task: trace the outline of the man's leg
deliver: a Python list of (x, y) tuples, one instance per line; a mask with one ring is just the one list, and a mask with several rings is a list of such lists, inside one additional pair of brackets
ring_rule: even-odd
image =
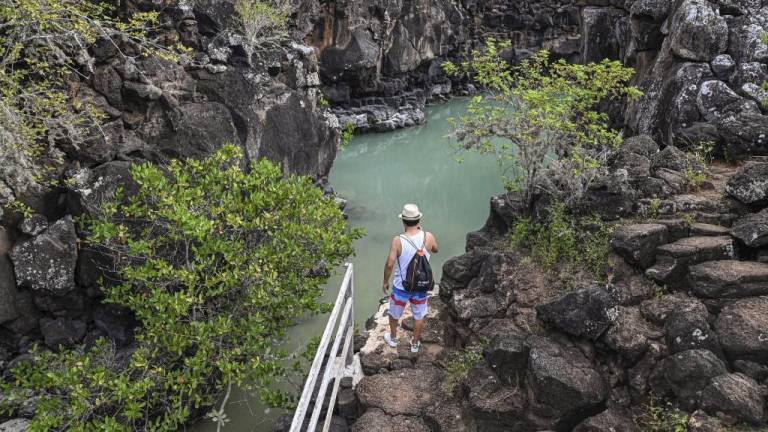
[(427, 299), (425, 295), (423, 298), (410, 298), (412, 312), (414, 320), (414, 327), (412, 337), (412, 341), (415, 343), (420, 341), (421, 334), (425, 324), (425, 318), (428, 312)]
[(420, 320), (414, 320), (414, 326), (412, 339), (414, 343), (420, 341), (421, 334), (424, 327), (425, 322), (424, 318)]
[(397, 329), (399, 324), (399, 320), (394, 318), (390, 315), (389, 318), (390, 334), (392, 338), (396, 338), (397, 336)]

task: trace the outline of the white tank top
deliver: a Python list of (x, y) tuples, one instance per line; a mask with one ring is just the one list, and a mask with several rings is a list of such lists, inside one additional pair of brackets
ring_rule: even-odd
[(410, 237), (405, 234), (400, 235), (401, 249), (401, 253), (398, 259), (398, 264), (395, 269), (395, 273), (393, 285), (396, 289), (404, 290), (402, 283), (401, 268), (404, 273), (411, 260), (417, 252), (417, 248), (420, 247), (424, 249), (426, 257), (429, 261), (430, 253), (426, 246), (426, 232), (422, 231), (414, 237)]

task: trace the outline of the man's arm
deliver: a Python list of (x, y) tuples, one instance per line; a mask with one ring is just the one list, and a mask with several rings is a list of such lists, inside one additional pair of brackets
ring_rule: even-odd
[(384, 270), (384, 276), (382, 289), (385, 294), (389, 291), (389, 282), (396, 259), (397, 259), (400, 245), (399, 237), (394, 237), (392, 240), (389, 253), (385, 263)]
[(438, 253), (438, 244), (436, 239), (434, 235), (430, 232), (426, 234), (428, 234), (427, 241), (430, 251), (430, 253)]

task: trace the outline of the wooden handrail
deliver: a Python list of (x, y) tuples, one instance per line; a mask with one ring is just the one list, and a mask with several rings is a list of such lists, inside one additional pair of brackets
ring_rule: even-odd
[[(293, 417), (290, 432), (301, 432), (306, 419), (307, 413), (314, 394), (317, 393), (315, 404), (310, 421), (306, 429), (307, 432), (314, 432), (319, 421), (325, 397), (329, 384), (334, 381), (327, 412), (323, 424), (322, 432), (328, 432), (340, 381), (345, 370), (352, 362), (352, 339), (354, 330), (353, 285), (353, 267), (352, 263), (346, 263), (346, 271), (338, 295), (322, 336), (303, 389), (302, 394)], [(337, 353), (342, 341), (344, 341), (343, 349), (338, 357), (341, 361), (341, 365), (337, 365)], [(320, 371), (324, 371), (320, 385), (315, 393), (317, 381)], [(333, 342), (330, 352), (328, 349), (334, 329), (338, 323), (338, 328), (333, 338)], [(327, 362), (324, 369), (323, 364), (327, 356)]]

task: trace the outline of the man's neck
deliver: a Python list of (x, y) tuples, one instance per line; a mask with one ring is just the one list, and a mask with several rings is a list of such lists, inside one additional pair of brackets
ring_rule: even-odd
[(417, 226), (413, 227), (406, 227), (405, 230), (405, 234), (411, 236), (420, 232), (420, 228)]

